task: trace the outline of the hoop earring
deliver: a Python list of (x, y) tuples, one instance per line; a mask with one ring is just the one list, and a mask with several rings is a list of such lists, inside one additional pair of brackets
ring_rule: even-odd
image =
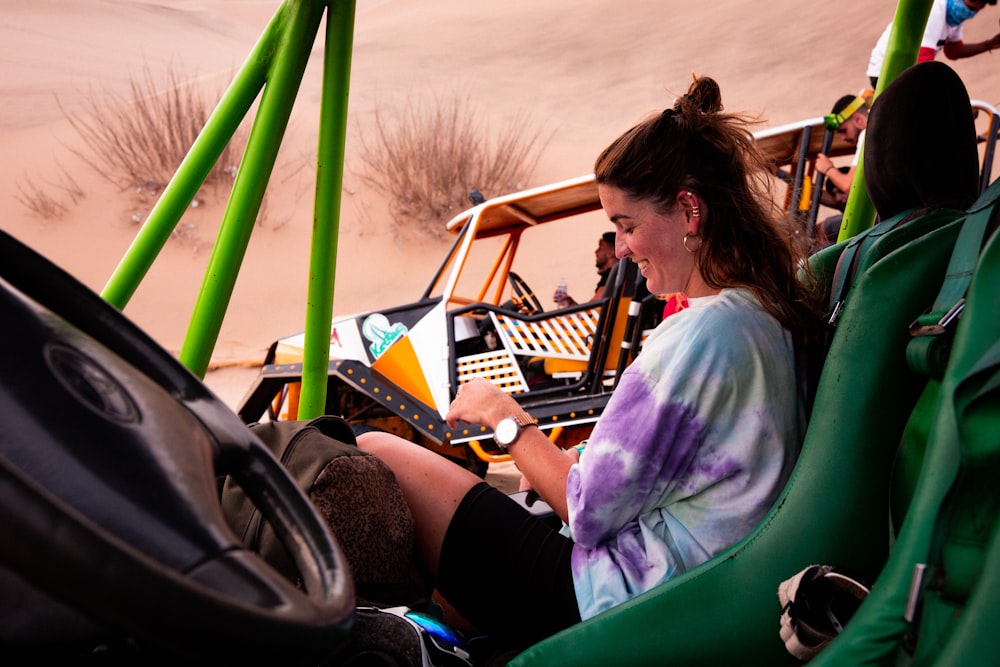
[[(700, 235), (688, 233), (684, 235), (683, 240), (683, 246), (687, 252), (693, 254), (699, 251), (702, 245), (702, 241)], [(691, 238), (695, 238), (699, 240), (697, 246), (693, 250), (688, 244), (688, 240)]]

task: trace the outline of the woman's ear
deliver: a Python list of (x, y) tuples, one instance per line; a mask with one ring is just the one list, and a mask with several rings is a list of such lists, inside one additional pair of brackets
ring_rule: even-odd
[(682, 191), (678, 196), (678, 203), (683, 209), (687, 218), (688, 224), (688, 233), (693, 236), (697, 236), (699, 232), (701, 220), (701, 214), (700, 203), (697, 195), (690, 191)]

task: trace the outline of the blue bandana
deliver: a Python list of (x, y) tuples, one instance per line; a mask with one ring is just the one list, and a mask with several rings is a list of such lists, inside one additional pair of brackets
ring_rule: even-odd
[(952, 27), (956, 27), (960, 25), (965, 21), (975, 16), (977, 12), (968, 8), (965, 4), (964, 0), (947, 0), (946, 20), (947, 24)]

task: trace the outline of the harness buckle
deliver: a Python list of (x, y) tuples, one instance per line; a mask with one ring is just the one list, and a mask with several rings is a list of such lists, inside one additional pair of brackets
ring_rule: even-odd
[(836, 302), (829, 316), (827, 321), (828, 325), (834, 327), (838, 324), (840, 317), (842, 311), (845, 305), (845, 301), (841, 300)]
[(911, 336), (915, 337), (920, 336), (934, 336), (946, 333), (957, 321), (965, 307), (965, 299), (961, 298), (946, 312), (935, 322), (933, 319), (936, 315), (932, 313), (923, 314), (911, 323), (909, 329)]

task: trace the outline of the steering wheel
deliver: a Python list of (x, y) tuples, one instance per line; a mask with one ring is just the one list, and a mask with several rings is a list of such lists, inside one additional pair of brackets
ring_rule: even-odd
[[(344, 557), (327, 527), (281, 465), (238, 417), (173, 357), (91, 290), (0, 230), (0, 328), (6, 349), (0, 357), (0, 403), (4, 404), (5, 426), (0, 431), (0, 505), (4, 514), (4, 539), (0, 541), (0, 572), (11, 572), (38, 592), (36, 600), (51, 601), (83, 620), (77, 625), (96, 627), (169, 655), (224, 662), (299, 662), (329, 655), (347, 641), (354, 610), (353, 583)], [(231, 474), (278, 533), (300, 573), (300, 589), (243, 546), (228, 525), (220, 507), (217, 476)], [(39, 652), (69, 639), (61, 625), (50, 623), (37, 639)]]
[(528, 310), (527, 314), (532, 315), (538, 314), (544, 312), (542, 305), (532, 289), (527, 284), (517, 273), (510, 271), (508, 274), (511, 285), (514, 292), (514, 302), (520, 304)]

